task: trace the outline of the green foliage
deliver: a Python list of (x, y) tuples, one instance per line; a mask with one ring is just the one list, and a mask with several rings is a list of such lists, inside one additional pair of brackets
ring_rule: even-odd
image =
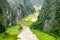
[(3, 33), (1, 34), (0, 35), (0, 40), (16, 40), (16, 35), (12, 35)]
[(8, 27), (6, 31), (5, 32), (0, 34), (0, 40), (16, 40), (17, 39), (17, 35), (18, 35), (21, 29), (21, 26), (15, 25), (17, 26)]
[(43, 23), (41, 21), (40, 21), (33, 22), (33, 25), (31, 25), (31, 28), (41, 30), (43, 29), (42, 25), (43, 27)]
[[(52, 27), (54, 31), (53, 31), (55, 35), (59, 36), (60, 38), (60, 5), (59, 7), (60, 3), (60, 0), (58, 0), (56, 3), (56, 8), (55, 19), (55, 23), (54, 21)], [(56, 28), (53, 28), (54, 27)]]
[(37, 36), (39, 40), (56, 40), (56, 38), (50, 35), (39, 30), (36, 30), (32, 29), (32, 32)]
[[(45, 28), (44, 27), (45, 27), (45, 21), (48, 20), (48, 22), (46, 22), (48, 27), (48, 28), (46, 27), (46, 29), (50, 29), (47, 32), (48, 33), (52, 35), (53, 34), (60, 37), (60, 6), (59, 5), (60, 5), (60, 0), (56, 1), (56, 0), (53, 0), (53, 1), (52, 0), (44, 0), (43, 5), (37, 20), (38, 19), (37, 22), (33, 23), (32, 28), (41, 30), (42, 29), (44, 31)], [(48, 26), (48, 24), (50, 25)], [(45, 32), (46, 32), (46, 31)]]
[(5, 32), (5, 25), (4, 27), (1, 23), (0, 25), (0, 33)]
[(16, 26), (14, 26), (7, 28), (6, 33), (13, 35), (15, 35), (19, 33), (21, 29), (20, 28), (17, 24)]
[(4, 32), (5, 30), (5, 26), (3, 22), (4, 22), (4, 14), (2, 8), (0, 6), (0, 33)]

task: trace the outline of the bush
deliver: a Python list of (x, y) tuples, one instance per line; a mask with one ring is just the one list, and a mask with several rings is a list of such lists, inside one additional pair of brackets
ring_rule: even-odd
[(43, 27), (43, 23), (41, 21), (38, 21), (34, 22), (31, 26), (31, 28), (41, 30), (43, 29), (42, 25)]
[(0, 33), (1, 33), (5, 32), (5, 28), (1, 23), (0, 25)]

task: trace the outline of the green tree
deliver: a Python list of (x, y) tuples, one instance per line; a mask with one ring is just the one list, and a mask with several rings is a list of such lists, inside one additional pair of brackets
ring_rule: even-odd
[(8, 9), (8, 4), (6, 0), (0, 0), (0, 33), (4, 32), (5, 30), (6, 24), (5, 20), (6, 12), (7, 7)]

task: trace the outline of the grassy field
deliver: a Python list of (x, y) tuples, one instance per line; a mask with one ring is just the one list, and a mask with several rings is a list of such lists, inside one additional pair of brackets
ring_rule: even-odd
[(48, 34), (38, 30), (32, 30), (33, 33), (37, 36), (39, 40), (56, 40), (56, 38), (50, 35), (48, 35)]
[(17, 25), (15, 26), (14, 26), (7, 28), (7, 30), (3, 33), (0, 34), (0, 40), (16, 40), (17, 39), (17, 35), (18, 35), (20, 31), (20, 27)]
[(32, 21), (33, 18), (37, 18), (39, 14), (37, 11), (36, 13), (28, 15), (28, 16), (21, 20), (29, 21)]
[(31, 24), (33, 23), (32, 20), (33, 18), (37, 18), (38, 14), (39, 13), (33, 13), (35, 14), (31, 14), (26, 17), (18, 22), (18, 24), (23, 24), (27, 26), (33, 25)]
[(16, 26), (10, 27), (6, 30), (6, 33), (14, 35), (19, 33), (20, 30), (18, 29), (20, 28), (17, 24)]

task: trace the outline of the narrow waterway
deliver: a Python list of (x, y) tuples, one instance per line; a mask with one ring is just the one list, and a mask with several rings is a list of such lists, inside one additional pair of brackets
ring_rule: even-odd
[(16, 40), (38, 40), (38, 38), (31, 32), (30, 28), (24, 25), (21, 25), (23, 28), (20, 33), (19, 35), (18, 33), (18, 39)]

